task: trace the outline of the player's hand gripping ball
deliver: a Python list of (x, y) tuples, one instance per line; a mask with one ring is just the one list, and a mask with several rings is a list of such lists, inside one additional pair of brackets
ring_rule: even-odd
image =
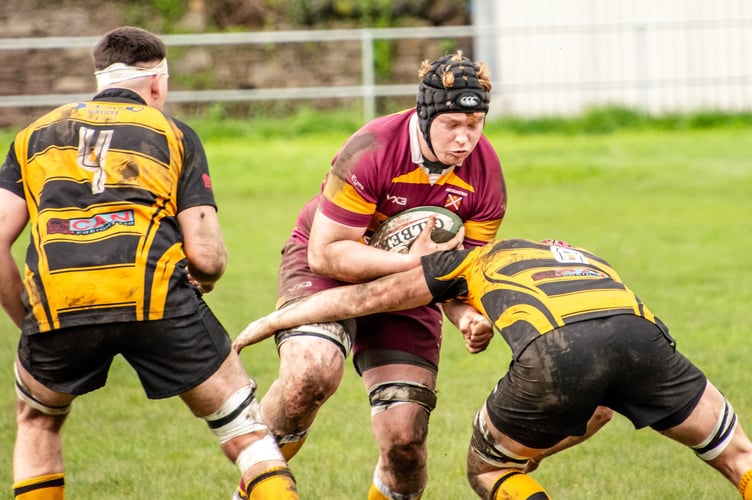
[(435, 216), (435, 227), (431, 234), (432, 240), (437, 243), (442, 243), (448, 241), (455, 236), (463, 225), (462, 221), (457, 214), (441, 207), (429, 206), (422, 206), (403, 211), (385, 220), (372, 235), (369, 241), (370, 246), (398, 253), (408, 253), (411, 246), (421, 233), (431, 216)]

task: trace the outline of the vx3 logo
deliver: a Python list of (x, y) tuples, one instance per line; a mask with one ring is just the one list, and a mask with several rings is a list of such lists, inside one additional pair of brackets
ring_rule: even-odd
[(407, 204), (407, 198), (402, 196), (393, 195), (387, 194), (386, 199), (391, 202), (398, 205), (403, 206)]

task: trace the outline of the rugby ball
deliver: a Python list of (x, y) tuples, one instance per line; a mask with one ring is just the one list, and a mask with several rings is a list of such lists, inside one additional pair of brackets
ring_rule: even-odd
[(403, 211), (385, 220), (370, 237), (369, 245), (378, 248), (397, 253), (408, 253), (411, 245), (420, 234), (431, 216), (436, 216), (435, 227), (431, 235), (433, 241), (440, 243), (448, 241), (457, 234), (463, 223), (457, 214), (441, 207), (429, 206), (422, 206)]

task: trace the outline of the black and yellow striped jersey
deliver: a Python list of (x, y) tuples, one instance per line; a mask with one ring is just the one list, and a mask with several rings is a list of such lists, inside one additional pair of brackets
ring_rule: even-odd
[(607, 262), (585, 249), (572, 247), (562, 242), (537, 242), (521, 239), (509, 239), (490, 243), (482, 247), (452, 252), (440, 252), (423, 258), (424, 273), (430, 290), (436, 301), (444, 301), (455, 297), (473, 306), (492, 320), (510, 346), (515, 357), (534, 339), (558, 327), (585, 320), (622, 314), (632, 314), (656, 323), (655, 317), (622, 281), (618, 274)]
[(24, 323), (25, 333), (42, 332), (74, 325), (160, 319), (194, 312), (195, 304), (186, 276), (186, 259), (176, 215), (183, 209), (200, 205), (215, 205), (204, 148), (195, 133), (186, 125), (147, 105), (135, 93), (122, 89), (111, 89), (100, 93), (91, 101), (64, 105), (40, 118), (18, 133), (0, 172), (0, 186), (25, 198), (29, 213), (30, 240), (25, 261), (25, 284), (27, 313)]

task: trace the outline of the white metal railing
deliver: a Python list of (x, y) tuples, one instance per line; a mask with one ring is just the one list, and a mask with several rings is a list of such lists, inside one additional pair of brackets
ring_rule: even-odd
[[(179, 91), (170, 91), (170, 102), (212, 102), (292, 99), (347, 98), (363, 98), (364, 116), (369, 119), (376, 114), (376, 97), (415, 95), (417, 84), (375, 84), (374, 48), (374, 40), (419, 39), (492, 36), (493, 28), (481, 28), (474, 26), (449, 26), (442, 27), (380, 28), (291, 31), (277, 31), (175, 35), (162, 35), (162, 39), (170, 47), (187, 46), (236, 45), (341, 41), (361, 41), (361, 62), (362, 84), (357, 86), (338, 86), (247, 89)], [(100, 37), (44, 37), (40, 38), (0, 38), (0, 50), (91, 48)], [(17, 95), (0, 96), (0, 107), (37, 106), (54, 106), (79, 100), (89, 99), (91, 94), (71, 94)]]
[[(415, 95), (416, 84), (375, 84), (375, 40), (470, 38), (474, 41), (474, 57), (488, 63), (494, 80), (493, 113), (527, 115), (576, 112), (591, 103), (621, 103), (647, 110), (688, 109), (713, 106), (737, 109), (752, 106), (752, 17), (666, 21), (588, 22), (562, 24), (502, 26), (485, 21), (465, 26), (279, 31), (177, 35), (162, 36), (168, 46), (204, 46), (359, 41), (361, 46), (360, 85), (181, 91), (170, 91), (170, 102), (212, 102), (336, 98), (362, 98), (365, 119), (375, 116), (377, 97)], [(99, 37), (49, 37), (45, 38), (0, 38), (0, 50), (91, 48)], [(49, 106), (90, 98), (89, 94), (0, 95), (0, 107)]]

